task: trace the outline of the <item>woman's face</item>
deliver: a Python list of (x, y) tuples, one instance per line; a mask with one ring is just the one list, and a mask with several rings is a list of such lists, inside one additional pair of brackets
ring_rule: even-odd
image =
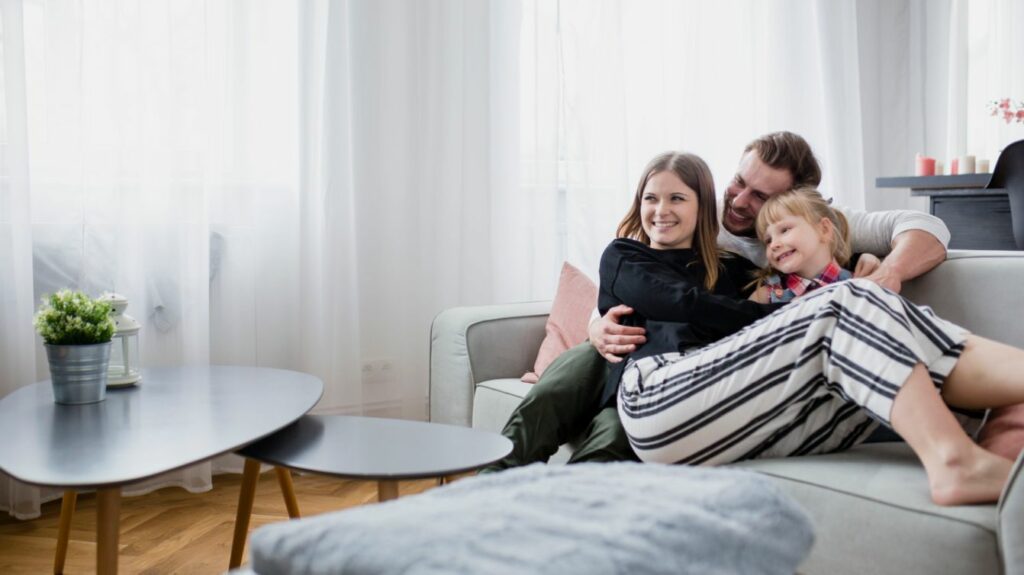
[(698, 194), (684, 183), (672, 171), (662, 171), (649, 178), (641, 196), (641, 222), (643, 229), (651, 240), (651, 247), (658, 249), (692, 248), (698, 214)]

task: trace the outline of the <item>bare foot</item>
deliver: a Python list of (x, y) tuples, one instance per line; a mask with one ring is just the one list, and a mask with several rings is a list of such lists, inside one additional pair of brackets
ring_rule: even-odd
[(929, 481), (932, 499), (936, 504), (945, 506), (992, 503), (997, 501), (1009, 477), (1013, 462), (983, 449), (973, 444), (973, 448), (966, 453), (951, 456), (941, 465), (935, 465), (935, 469), (928, 469)]

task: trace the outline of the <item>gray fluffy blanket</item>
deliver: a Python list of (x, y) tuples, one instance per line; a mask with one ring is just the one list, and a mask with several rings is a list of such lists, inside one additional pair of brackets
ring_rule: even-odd
[(539, 465), (464, 479), (423, 494), (304, 519), (264, 526), (252, 535), (252, 571), (264, 575), (282, 573), (445, 574), (551, 573), (622, 574), (792, 574), (809, 551), (814, 538), (810, 521), (800, 507), (761, 475), (739, 470), (617, 463), (562, 466)]

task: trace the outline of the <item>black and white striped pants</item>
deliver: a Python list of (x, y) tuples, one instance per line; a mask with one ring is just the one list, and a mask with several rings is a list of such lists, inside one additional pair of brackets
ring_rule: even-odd
[[(847, 449), (863, 441), (880, 421), (888, 425), (894, 398), (916, 364), (925, 364), (938, 390), (959, 357), (968, 332), (870, 281), (854, 279), (819, 289), (725, 339), (685, 354), (673, 353), (643, 358), (627, 365), (619, 386), (619, 415), (634, 450), (642, 460), (662, 463), (719, 464), (754, 458), (822, 453)], [(985, 412), (954, 412), (969, 433), (977, 433)]]

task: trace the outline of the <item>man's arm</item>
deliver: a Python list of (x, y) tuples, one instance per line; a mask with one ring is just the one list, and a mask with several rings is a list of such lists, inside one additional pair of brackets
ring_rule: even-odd
[(892, 249), (873, 273), (863, 276), (897, 293), (901, 291), (902, 283), (925, 273), (946, 259), (946, 248), (936, 237), (922, 230), (908, 230), (898, 235), (892, 242)]
[(604, 317), (597, 316), (592, 319), (588, 330), (590, 342), (601, 355), (608, 361), (612, 363), (617, 363), (623, 360), (623, 356), (630, 354), (640, 345), (646, 342), (645, 329), (641, 327), (622, 326), (620, 317), (633, 313), (632, 308), (624, 305), (619, 305), (609, 309)]
[(851, 246), (855, 253), (870, 253), (884, 258), (880, 267), (865, 277), (899, 293), (903, 282), (929, 271), (944, 260), (950, 235), (947, 227), (940, 219), (925, 213), (906, 210), (897, 210), (871, 213), (841, 209), (850, 224)]

